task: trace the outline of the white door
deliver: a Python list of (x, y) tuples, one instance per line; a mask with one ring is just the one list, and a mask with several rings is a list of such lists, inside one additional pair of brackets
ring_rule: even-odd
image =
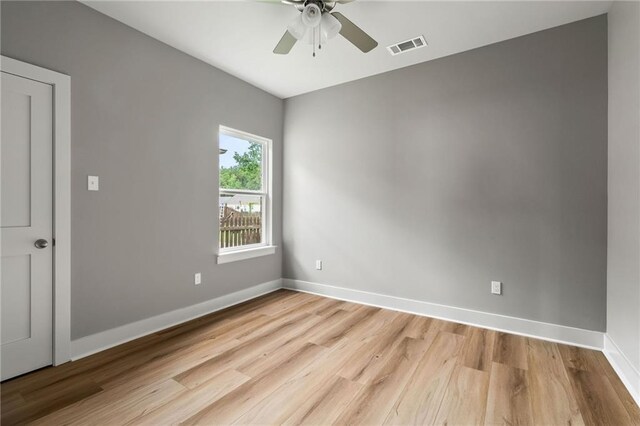
[(46, 84), (2, 72), (0, 81), (1, 111), (1, 143), (0, 152), (1, 162), (0, 213), (1, 235), (0, 332), (1, 348), (0, 367), (2, 380), (52, 364), (52, 264), (53, 258), (52, 237), (53, 233), (52, 208), (52, 160), (53, 110), (52, 87)]

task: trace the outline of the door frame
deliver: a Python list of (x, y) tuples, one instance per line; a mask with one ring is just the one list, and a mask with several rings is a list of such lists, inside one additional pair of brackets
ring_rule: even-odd
[(0, 54), (0, 70), (7, 73), (51, 85), (53, 90), (53, 236), (53, 316), (52, 320), (53, 328), (53, 339), (52, 343), (53, 365), (58, 365), (70, 360), (70, 268), (71, 246), (70, 233), (71, 197), (70, 114), (70, 76), (1, 55)]

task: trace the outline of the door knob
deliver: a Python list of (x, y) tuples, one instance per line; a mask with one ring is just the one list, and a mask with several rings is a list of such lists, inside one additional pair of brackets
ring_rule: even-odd
[(38, 239), (34, 244), (36, 248), (41, 249), (43, 249), (47, 247), (49, 243), (48, 242), (47, 240), (43, 239)]

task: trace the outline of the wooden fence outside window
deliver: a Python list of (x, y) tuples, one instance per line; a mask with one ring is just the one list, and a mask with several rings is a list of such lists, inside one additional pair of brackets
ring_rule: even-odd
[(221, 207), (220, 222), (219, 240), (221, 248), (235, 247), (252, 244), (257, 244), (261, 242), (261, 234), (262, 226), (260, 213), (254, 213), (240, 212), (225, 206)]

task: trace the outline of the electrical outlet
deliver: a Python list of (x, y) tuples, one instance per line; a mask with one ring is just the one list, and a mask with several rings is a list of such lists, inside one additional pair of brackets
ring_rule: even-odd
[(503, 283), (496, 281), (492, 281), (491, 284), (491, 293), (497, 295), (501, 295), (502, 293), (502, 288), (501, 290), (502, 284)]
[(322, 260), (316, 260), (315, 266), (316, 268), (316, 270), (322, 270)]
[(97, 176), (88, 176), (88, 181), (87, 179), (88, 188), (86, 188), (90, 191), (98, 191), (99, 189), (99, 177)]
[(196, 285), (200, 285), (201, 283), (201, 273), (195, 273), (194, 278), (194, 284)]

